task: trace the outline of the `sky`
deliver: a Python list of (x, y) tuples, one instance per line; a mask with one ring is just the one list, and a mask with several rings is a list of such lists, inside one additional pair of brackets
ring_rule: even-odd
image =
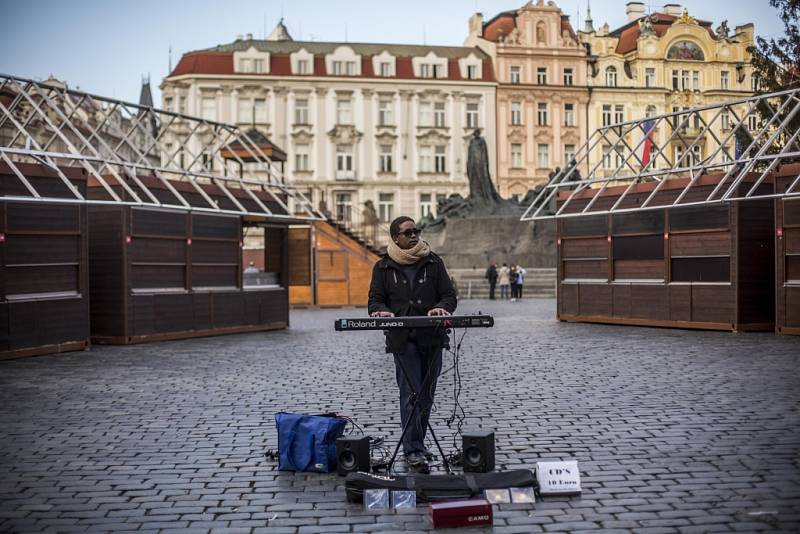
[[(522, 7), (524, 0), (174, 0), (0, 0), (0, 73), (41, 80), (52, 75), (83, 91), (128, 101), (138, 101), (143, 76), (150, 76), (156, 104), (161, 101), (158, 86), (167, 74), (170, 62), (170, 47), (173, 68), (183, 53), (234, 41), (238, 35), (253, 34), (254, 38), (264, 38), (282, 17), (294, 40), (365, 42), (461, 46), (468, 33), (468, 18), (478, 10), (487, 20), (500, 12)], [(757, 35), (776, 38), (784, 32), (776, 11), (764, 0), (671, 0), (688, 8), (690, 15), (717, 24), (727, 16), (730, 28), (750, 22), (754, 23)], [(626, 23), (625, 0), (590, 0), (595, 29), (607, 21), (612, 29)], [(586, 12), (586, 0), (559, 0), (558, 4), (571, 18), (574, 28), (582, 28)], [(658, 11), (665, 1), (651, 3), (643, 0), (649, 11)], [(580, 9), (580, 24), (574, 23)]]

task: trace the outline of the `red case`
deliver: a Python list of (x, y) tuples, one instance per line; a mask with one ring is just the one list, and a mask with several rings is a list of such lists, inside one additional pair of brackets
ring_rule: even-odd
[(481, 526), (493, 526), (493, 520), (492, 505), (485, 499), (470, 499), (466, 500), (461, 500), (443, 501), (430, 504), (431, 515), (434, 528), (447, 528)]

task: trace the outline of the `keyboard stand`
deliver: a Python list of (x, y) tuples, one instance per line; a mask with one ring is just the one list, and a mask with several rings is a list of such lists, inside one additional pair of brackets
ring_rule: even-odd
[[(400, 358), (395, 358), (399, 364), (403, 376), (412, 391), (411, 399), (412, 405), (411, 411), (403, 429), (387, 468), (387, 473), (391, 474), (392, 469), (404, 438), (413, 419), (418, 410), (430, 409), (431, 405), (424, 407), (421, 406), (420, 391), (415, 391), (411, 382), (404, 364)], [(441, 456), (444, 468), (448, 475), (452, 473), (449, 463), (430, 423), (430, 413), (427, 422), (428, 430)], [(423, 386), (423, 392), (426, 387), (430, 387), (431, 376), (428, 376)], [(438, 379), (438, 375), (434, 378)]]

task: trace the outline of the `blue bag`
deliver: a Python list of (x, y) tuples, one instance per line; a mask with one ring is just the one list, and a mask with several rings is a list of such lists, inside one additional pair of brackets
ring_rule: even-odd
[(336, 471), (336, 439), (342, 435), (348, 420), (332, 414), (322, 415), (308, 415), (280, 412), (275, 415), (278, 437), (278, 457), (280, 470), (323, 472)]

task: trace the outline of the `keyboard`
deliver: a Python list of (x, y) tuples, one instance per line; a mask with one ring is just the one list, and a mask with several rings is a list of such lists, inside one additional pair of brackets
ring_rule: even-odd
[(336, 319), (334, 325), (335, 331), (380, 330), (426, 328), (485, 328), (494, 326), (494, 318), (489, 315), (451, 315), (449, 316), (419, 316), (397, 317), (368, 317)]

